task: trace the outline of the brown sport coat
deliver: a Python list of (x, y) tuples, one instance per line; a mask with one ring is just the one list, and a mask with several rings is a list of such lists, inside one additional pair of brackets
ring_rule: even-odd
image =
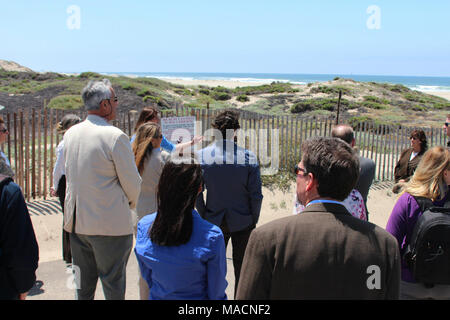
[[(315, 203), (307, 207), (301, 214), (279, 219), (259, 227), (252, 232), (246, 249), (236, 299), (399, 299), (400, 259), (397, 241), (393, 236), (383, 229), (371, 223), (354, 218), (343, 205), (328, 203)], [(374, 266), (379, 267), (379, 271), (374, 271)], [(379, 275), (379, 282), (375, 279)]]

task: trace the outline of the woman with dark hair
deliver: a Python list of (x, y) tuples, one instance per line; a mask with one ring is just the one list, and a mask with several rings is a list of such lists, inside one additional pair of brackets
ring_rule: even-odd
[[(53, 196), (58, 196), (61, 207), (64, 215), (64, 205), (66, 190), (65, 163), (63, 149), (64, 151), (64, 139), (62, 139), (58, 145), (56, 151), (56, 160), (55, 165), (53, 171), (53, 186), (51, 187), (50, 194)], [(56, 131), (63, 136), (67, 130), (73, 126), (81, 122), (81, 118), (74, 114), (66, 114), (57, 125)], [(67, 263), (72, 263), (72, 259), (70, 243), (70, 234), (63, 229), (63, 260)]]
[[(141, 112), (135, 126), (134, 131), (135, 129), (135, 134), (131, 137), (130, 141), (132, 144), (136, 137), (136, 133), (139, 127), (143, 124), (149, 122), (160, 124), (160, 118), (158, 114), (158, 110), (153, 107), (145, 107)], [(163, 136), (162, 138), (161, 147), (171, 153), (175, 151), (182, 151), (184, 148), (192, 146), (203, 140), (203, 136), (195, 136), (191, 141), (184, 143), (180, 143), (176, 145), (172, 143)]]
[(398, 193), (404, 185), (410, 179), (417, 167), (423, 155), (428, 149), (427, 141), (425, 133), (423, 130), (415, 130), (411, 132), (410, 139), (411, 147), (407, 149), (402, 152), (400, 158), (395, 167), (394, 172), (395, 181), (396, 185), (394, 185), (393, 192)]
[(226, 255), (224, 238), (220, 228), (202, 219), (194, 207), (197, 196), (202, 191), (202, 174), (200, 165), (193, 162), (176, 162), (169, 161), (164, 167), (159, 181), (157, 195), (157, 212), (144, 217), (138, 222), (135, 252), (142, 276), (147, 282), (150, 289), (149, 299), (154, 300), (160, 299), (215, 300), (222, 300), (227, 298), (225, 291), (227, 286), (226, 275)]

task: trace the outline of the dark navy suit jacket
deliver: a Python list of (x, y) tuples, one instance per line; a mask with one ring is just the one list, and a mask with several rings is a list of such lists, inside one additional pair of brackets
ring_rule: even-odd
[(203, 171), (204, 187), (207, 191), (207, 198), (205, 203), (203, 192), (199, 195), (196, 205), (198, 211), (203, 218), (219, 227), (225, 218), (230, 232), (240, 231), (256, 225), (259, 218), (263, 196), (259, 165), (256, 156), (250, 151), (240, 147), (230, 140), (220, 140), (197, 152)]

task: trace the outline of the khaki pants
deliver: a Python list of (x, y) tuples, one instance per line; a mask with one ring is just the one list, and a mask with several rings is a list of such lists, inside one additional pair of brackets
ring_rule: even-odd
[(426, 300), (430, 299), (439, 300), (450, 300), (450, 285), (436, 285), (431, 288), (426, 288), (423, 284), (419, 283), (413, 283), (401, 281), (400, 290), (400, 300)]

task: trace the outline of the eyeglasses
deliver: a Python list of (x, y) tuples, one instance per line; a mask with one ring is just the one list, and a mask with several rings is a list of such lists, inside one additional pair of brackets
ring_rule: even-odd
[(419, 139), (415, 137), (410, 137), (410, 139), (417, 140)]
[(118, 99), (116, 95), (115, 97), (107, 99), (103, 99), (106, 100), (110, 101), (113, 100), (114, 102), (118, 102)]
[(6, 128), (2, 128), (4, 129), (0, 129), (0, 132), (3, 133), (9, 132), (8, 131), (8, 129)]
[(308, 174), (308, 172), (304, 169), (297, 166), (299, 165), (296, 165), (294, 169), (294, 173), (297, 175), (299, 175), (300, 172), (304, 173), (302, 175), (304, 176)]

